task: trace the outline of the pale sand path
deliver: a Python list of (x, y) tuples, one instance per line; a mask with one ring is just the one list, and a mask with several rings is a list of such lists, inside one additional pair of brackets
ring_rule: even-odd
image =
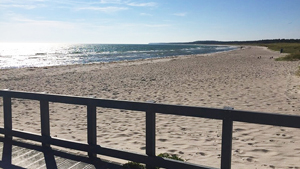
[[(294, 75), (300, 62), (278, 62), (268, 58), (281, 56), (278, 52), (274, 52), (262, 47), (247, 47), (246, 49), (214, 54), (198, 55), (164, 59), (104, 64), (79, 65), (43, 68), (31, 68), (4, 70), (0, 70), (0, 88), (34, 92), (43, 92), (82, 96), (93, 96), (101, 98), (136, 101), (154, 100), (158, 103), (175, 104), (222, 108), (231, 105), (234, 109), (300, 115), (300, 78)], [(293, 168), (300, 167), (300, 130), (278, 127), (239, 123), (234, 123), (233, 157), (232, 158), (233, 168)], [(220, 167), (221, 121), (187, 117), (164, 115), (157, 115), (157, 154), (163, 152), (175, 153), (191, 162), (216, 167)], [(145, 145), (145, 114), (136, 112), (98, 108), (98, 145), (143, 153)], [(86, 107), (53, 103), (50, 106), (51, 136), (86, 142)], [(40, 126), (38, 102), (19, 100), (13, 100), (13, 128), (38, 133), (40, 132)], [(1, 118), (3, 112), (1, 100)], [(262, 56), (261, 60), (256, 58)]]

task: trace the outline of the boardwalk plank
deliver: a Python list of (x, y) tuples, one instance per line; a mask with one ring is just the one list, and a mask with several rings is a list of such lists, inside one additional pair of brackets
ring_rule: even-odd
[[(121, 169), (121, 165), (112, 164), (108, 164), (105, 162), (101, 162), (96, 164), (92, 164), (88, 162), (84, 162), (79, 159), (83, 158), (88, 160), (89, 162), (88, 157), (82, 157), (78, 156), (75, 160), (73, 159), (68, 159), (67, 157), (54, 155), (53, 152), (48, 153), (48, 152), (41, 151), (42, 147), (39, 148), (41, 149), (36, 149), (12, 145), (11, 148), (11, 157), (12, 155), (11, 161), (12, 159), (11, 164), (5, 164), (5, 166), (0, 166), (0, 169), (5, 168), (16, 168), (40, 169), (54, 168), (63, 169), (96, 169), (94, 168), (103, 169)], [(46, 158), (50, 159), (49, 158), (49, 157), (53, 159), (56, 166), (57, 167), (51, 166), (49, 166), (49, 164), (51, 165), (52, 164), (48, 162), (48, 166), (47, 166), (46, 162)], [(3, 155), (3, 141), (4, 140), (0, 141), (0, 157), (4, 156)], [(0, 158), (0, 162), (2, 162), (1, 159), (3, 158)], [(56, 151), (60, 152), (61, 151), (55, 150)], [(25, 143), (23, 144), (27, 144), (29, 143)], [(73, 155), (72, 153), (69, 155)]]

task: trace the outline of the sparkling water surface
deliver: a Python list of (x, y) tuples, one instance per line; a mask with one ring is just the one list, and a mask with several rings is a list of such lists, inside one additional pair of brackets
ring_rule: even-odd
[(128, 60), (133, 60), (153, 58), (159, 58), (172, 56), (196, 54), (212, 53), (236, 49), (236, 47), (230, 46), (197, 45), (164, 44), (57, 44), (35, 43), (0, 43), (0, 68), (3, 69), (11, 68), (34, 67), (80, 64), (99, 62), (108, 62)]

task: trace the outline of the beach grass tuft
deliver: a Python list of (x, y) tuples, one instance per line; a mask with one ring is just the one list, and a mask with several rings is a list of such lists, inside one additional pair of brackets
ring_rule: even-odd
[[(123, 163), (123, 168), (126, 169), (145, 169), (147, 168), (143, 165), (139, 163), (135, 162), (131, 162), (133, 161), (129, 162), (128, 162), (124, 164)], [(186, 161), (178, 156), (179, 155), (173, 154), (165, 153), (161, 153), (157, 156), (159, 157), (171, 159), (181, 161)], [(156, 169), (159, 169), (159, 167), (156, 167)]]
[(158, 155), (158, 157), (167, 158), (180, 161), (186, 161), (175, 154), (162, 153)]

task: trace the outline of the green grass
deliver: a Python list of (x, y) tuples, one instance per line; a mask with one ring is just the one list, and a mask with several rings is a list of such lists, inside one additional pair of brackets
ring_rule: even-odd
[(263, 44), (263, 46), (269, 47), (267, 48), (277, 51), (281, 51), (279, 50), (283, 49), (283, 52), (286, 53), (295, 53), (300, 52), (300, 43), (273, 43), (269, 44)]
[(291, 53), (286, 56), (277, 58), (274, 60), (279, 61), (295, 61), (300, 60), (300, 52), (296, 53)]
[[(124, 163), (122, 167), (125, 169), (145, 169), (147, 168), (143, 165), (139, 163), (135, 162), (127, 162), (125, 165)], [(158, 157), (167, 158), (180, 161), (186, 161), (175, 154), (162, 153), (158, 155)], [(159, 169), (159, 167), (156, 167), (156, 169)]]
[(278, 61), (295, 61), (300, 60), (300, 43), (273, 43), (269, 44), (260, 44), (261, 46), (265, 46), (272, 50), (279, 51), (282, 49), (283, 49), (283, 53), (288, 53), (288, 55), (275, 59)]

